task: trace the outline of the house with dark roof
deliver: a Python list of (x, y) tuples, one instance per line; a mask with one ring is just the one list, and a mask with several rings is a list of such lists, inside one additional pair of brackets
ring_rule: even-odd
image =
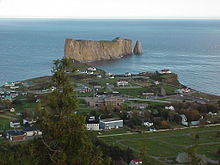
[(15, 142), (16, 141), (22, 141), (26, 139), (26, 136), (24, 131), (12, 130), (8, 131), (6, 133), (6, 138), (10, 140), (11, 141)]

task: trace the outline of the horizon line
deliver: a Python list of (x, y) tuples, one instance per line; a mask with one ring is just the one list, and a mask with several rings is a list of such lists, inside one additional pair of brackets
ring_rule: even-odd
[(62, 17), (58, 17), (44, 16), (46, 17), (33, 16), (27, 17), (29, 16), (10, 17), (1, 17), (0, 15), (0, 19), (92, 19), (90, 20), (94, 19), (98, 19), (96, 20), (101, 19), (99, 20), (104, 19), (112, 19), (117, 20), (124, 19), (128, 19), (133, 20), (131, 19), (140, 20), (145, 20), (143, 19), (147, 20), (150, 19), (148, 20), (155, 19), (161, 19), (159, 20), (164, 19), (164, 20), (168, 19), (171, 19), (176, 20), (174, 19), (182, 20), (186, 19), (193, 20), (197, 20), (195, 19), (201, 20), (203, 19), (216, 20), (220, 19), (220, 17), (168, 17), (170, 16), (164, 17), (116, 17), (118, 18), (112, 17), (97, 17), (99, 16), (88, 17), (84, 16), (80, 17), (74, 17), (70, 16)]

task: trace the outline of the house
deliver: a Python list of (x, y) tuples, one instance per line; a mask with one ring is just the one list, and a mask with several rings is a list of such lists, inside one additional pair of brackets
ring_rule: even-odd
[(122, 98), (120, 97), (108, 97), (104, 99), (104, 104), (106, 108), (111, 107), (114, 109), (120, 109), (122, 104), (126, 101)]
[(134, 103), (130, 103), (128, 106), (133, 109), (137, 109), (142, 110), (146, 109), (148, 106), (148, 104), (144, 104)]
[(95, 98), (87, 98), (86, 101), (89, 106), (94, 108), (98, 108), (98, 109), (102, 107), (107, 108), (111, 107), (113, 109), (120, 109), (122, 104), (123, 104), (125, 100), (123, 98), (119, 97), (111, 97), (113, 96), (107, 97), (107, 93), (101, 93), (103, 94), (99, 93), (101, 94), (97, 94)]
[(159, 85), (161, 83), (158, 81), (154, 81), (154, 82), (155, 85)]
[(100, 85), (95, 85), (94, 88), (96, 90), (101, 89), (103, 87)]
[(163, 69), (158, 72), (161, 74), (168, 74), (173, 73), (168, 69)]
[(130, 72), (127, 72), (123, 75), (127, 77), (128, 77), (132, 75)]
[(98, 74), (100, 75), (97, 75), (97, 78), (102, 78), (102, 75)]
[(142, 95), (148, 97), (154, 96), (154, 93), (147, 92), (143, 92)]
[(188, 93), (192, 90), (191, 89), (186, 87), (187, 88), (183, 88), (182, 91), (184, 93)]
[(143, 121), (142, 125), (145, 126), (149, 127), (153, 126), (153, 122), (145, 121)]
[(122, 80), (117, 81), (117, 86), (127, 86), (128, 85), (128, 81), (124, 79), (120, 79)]
[(26, 127), (28, 128), (24, 128), (23, 131), (24, 133), (25, 131), (25, 136), (29, 137), (33, 136), (42, 135), (42, 132), (39, 130), (35, 128), (31, 127)]
[(122, 128), (123, 126), (123, 120), (122, 119), (112, 118), (107, 118), (109, 119), (104, 119), (100, 120), (99, 125), (101, 130), (102, 129), (107, 129)]
[(16, 141), (21, 141), (25, 140), (25, 132), (24, 131), (10, 130), (11, 131), (7, 131), (6, 134), (6, 138), (10, 140), (11, 141), (15, 142)]
[(132, 161), (128, 164), (131, 165), (142, 165), (142, 163), (143, 163), (141, 159), (135, 159), (131, 160)]
[(89, 71), (94, 71), (98, 70), (94, 67), (90, 67), (86, 69)]
[(19, 128), (21, 126), (19, 121), (11, 121), (10, 123), (10, 127), (13, 128)]
[(93, 72), (87, 72), (88, 75), (93, 75), (95, 73)]
[(88, 87), (85, 87), (79, 91), (82, 93), (87, 93), (92, 92), (92, 89)]
[(178, 116), (182, 117), (181, 118), (181, 124), (185, 126), (188, 126), (188, 124), (186, 116), (183, 114), (182, 114)]
[(113, 74), (109, 72), (105, 73), (106, 76), (113, 76)]
[(15, 113), (15, 108), (10, 108), (10, 110), (9, 111), (13, 113), (14, 111)]
[(27, 124), (32, 125), (37, 122), (35, 121), (37, 120), (30, 119), (23, 119), (23, 123), (24, 125)]
[(168, 110), (174, 111), (175, 110), (174, 106), (170, 105), (172, 106), (165, 106), (165, 109)]
[(99, 119), (98, 119), (94, 116), (89, 116), (89, 118), (87, 120), (87, 125), (86, 123), (87, 130), (90, 130), (95, 131), (99, 130)]
[(7, 82), (3, 85), (6, 87), (14, 87), (16, 85), (12, 82)]

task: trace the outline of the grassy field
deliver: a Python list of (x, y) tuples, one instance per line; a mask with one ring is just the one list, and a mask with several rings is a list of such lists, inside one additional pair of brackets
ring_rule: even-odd
[(11, 120), (0, 118), (0, 130), (7, 129), (11, 128), (10, 127), (9, 125), (10, 121)]
[[(194, 144), (198, 143), (198, 153), (203, 154), (210, 158), (214, 160), (220, 160), (216, 153), (218, 148), (220, 148), (220, 138), (215, 137), (216, 132), (220, 130), (220, 126), (204, 128), (197, 128), (180, 130), (176, 130), (164, 132), (137, 134), (114, 136), (100, 137), (104, 142), (113, 145), (117, 145), (122, 148), (126, 148), (129, 147), (138, 153), (145, 147), (148, 155), (157, 157), (161, 160), (166, 159), (174, 159), (179, 152), (183, 152), (187, 150), (187, 148)], [(199, 139), (195, 141), (194, 135), (199, 134)]]
[(117, 91), (121, 93), (122, 94), (123, 94), (136, 97), (145, 97), (141, 95), (143, 94), (141, 93), (148, 91), (148, 89), (146, 88), (118, 88), (114, 90)]

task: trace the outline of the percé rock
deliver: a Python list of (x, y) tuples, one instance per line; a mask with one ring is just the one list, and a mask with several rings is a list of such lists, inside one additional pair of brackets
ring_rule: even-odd
[(142, 45), (140, 41), (136, 41), (136, 42), (133, 52), (134, 54), (139, 55), (144, 53), (144, 51), (142, 47)]
[(123, 57), (123, 56), (132, 54), (132, 41), (130, 40), (125, 39), (121, 38), (117, 38), (111, 41), (101, 41), (81, 40), (65, 39), (64, 56), (65, 58), (69, 58), (75, 60), (73, 61), (82, 62), (88, 62), (102, 60), (106, 60), (117, 59)]

